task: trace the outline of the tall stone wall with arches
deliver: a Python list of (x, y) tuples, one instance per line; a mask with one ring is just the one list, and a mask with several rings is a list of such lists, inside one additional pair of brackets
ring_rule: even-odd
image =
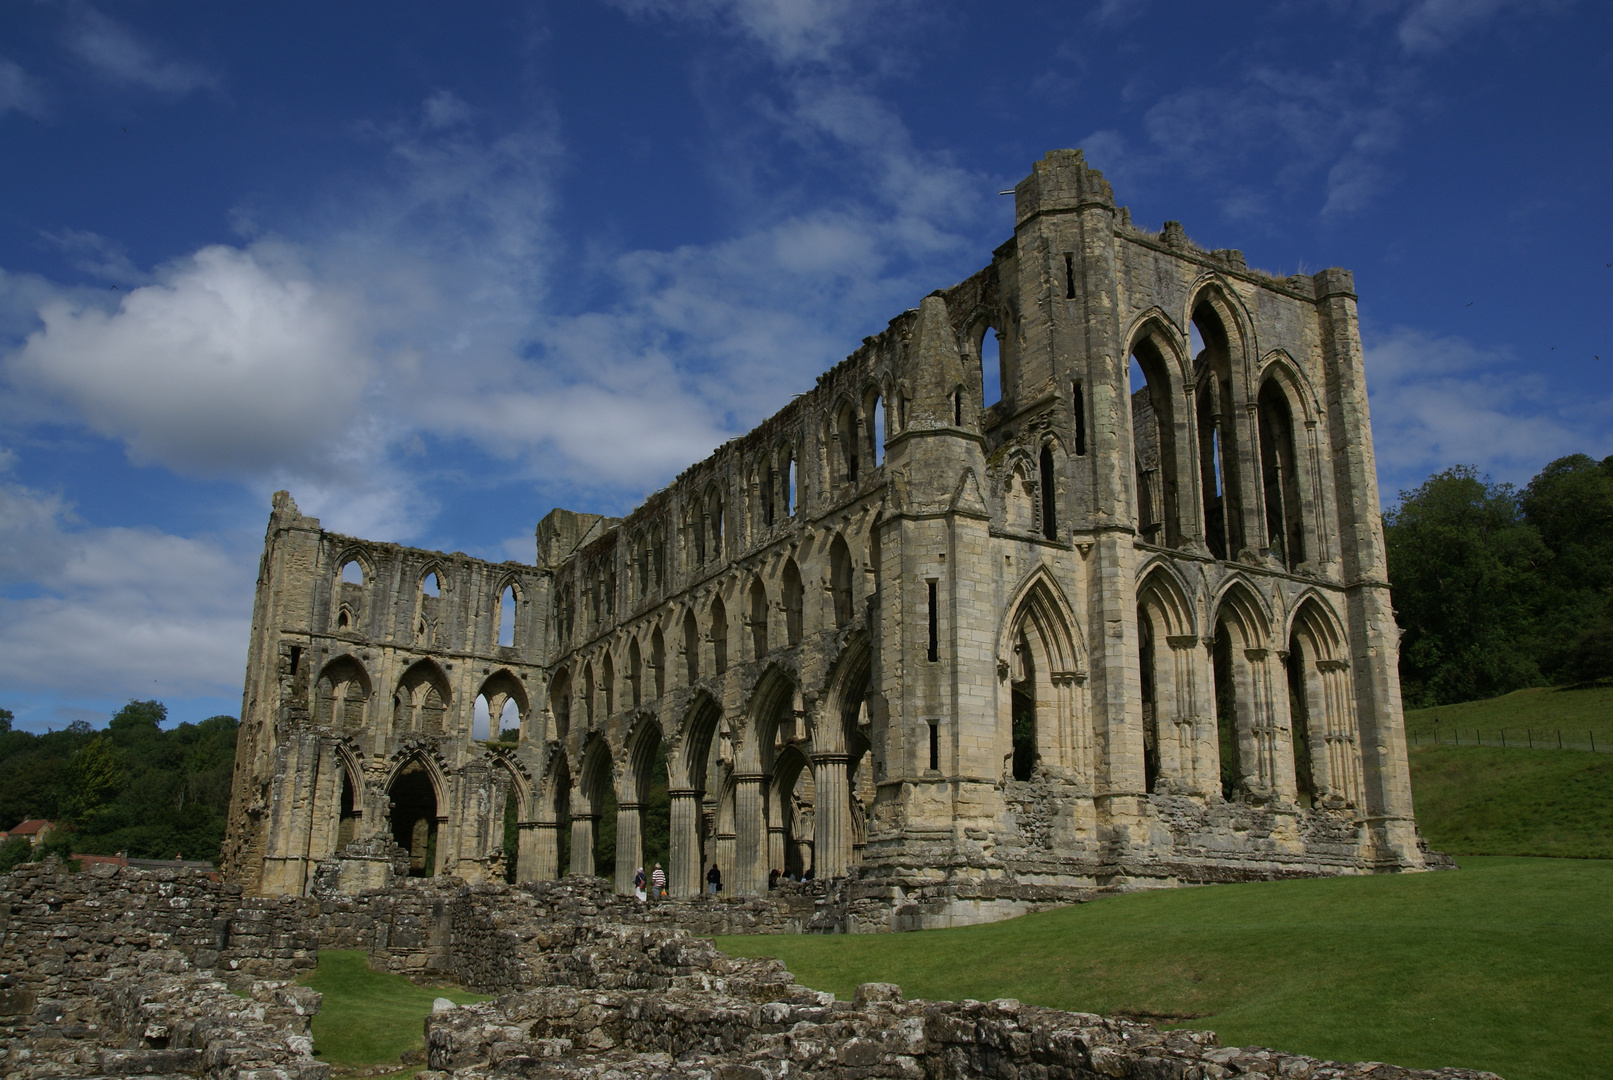
[[(775, 877), (847, 878), (858, 911), (885, 905), (893, 927), (969, 922), (1107, 889), (1267, 876), (1423, 869), (1411, 802), (1355, 295), (1347, 270), (1279, 278), (1248, 269), (1240, 252), (1200, 250), (1176, 224), (1140, 229), (1078, 150), (1051, 152), (1016, 189), (1016, 231), (981, 272), (907, 310), (754, 431), (728, 442), (622, 519), (555, 509), (537, 525), (534, 564), (496, 564), (331, 535), (277, 494), (258, 588), (227, 864), (259, 892), (305, 891), (315, 862), (345, 853), (426, 874), (533, 880), (612, 870), (616, 889), (628, 893), (647, 852), (662, 853), (672, 895), (702, 896), (714, 867), (727, 895), (761, 895)], [(506, 822), (519, 838), (506, 858)]]

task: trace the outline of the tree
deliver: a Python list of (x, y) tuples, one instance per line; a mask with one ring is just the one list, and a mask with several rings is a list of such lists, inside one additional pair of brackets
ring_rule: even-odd
[(0, 734), (5, 734), (11, 732), (14, 719), (14, 714), (8, 709), (0, 708)]
[(95, 817), (118, 788), (124, 776), (113, 753), (110, 740), (104, 735), (93, 739), (74, 755), (68, 774), (70, 789), (68, 808), (75, 823), (86, 824)]
[(1559, 459), (1546, 466), (1526, 487), (1519, 501), (1529, 523), (1536, 529), (1550, 555), (1543, 577), (1540, 603), (1553, 616), (1543, 622), (1541, 665), (1547, 674), (1560, 680), (1585, 681), (1613, 674), (1613, 553), (1613, 456), (1598, 462), (1580, 453)]
[(1493, 696), (1540, 682), (1538, 629), (1543, 567), (1550, 557), (1537, 531), (1524, 518), (1517, 492), (1509, 485), (1496, 483), (1465, 465), (1433, 475), (1416, 489), (1401, 492), (1401, 503), (1384, 516), (1391, 586), (1398, 620), (1404, 631), (1399, 661), (1403, 698), (1410, 708)]

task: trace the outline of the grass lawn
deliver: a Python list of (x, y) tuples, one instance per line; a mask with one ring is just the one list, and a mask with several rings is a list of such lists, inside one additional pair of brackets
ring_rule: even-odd
[(1416, 745), (1429, 743), (1438, 727), (1441, 741), (1448, 744), (1453, 738), (1453, 729), (1460, 731), (1463, 743), (1469, 742), (1476, 728), (1485, 743), (1500, 742), (1501, 729), (1505, 728), (1508, 747), (1525, 745), (1527, 731), (1532, 730), (1535, 748), (1547, 745), (1555, 748), (1559, 729), (1565, 745), (1588, 746), (1593, 737), (1598, 750), (1613, 748), (1613, 685), (1596, 685), (1583, 688), (1532, 688), (1485, 700), (1407, 711), (1405, 716), (1409, 742)]
[(422, 988), (401, 975), (372, 971), (365, 952), (360, 950), (320, 950), (316, 970), (302, 982), (323, 994), (322, 1008), (312, 1024), (316, 1056), (335, 1066), (362, 1066), (394, 1062), (402, 1071), (397, 1075), (411, 1075), (419, 1066), (404, 1068), (399, 1058), (405, 1051), (424, 1048), (423, 1023), (436, 997), (446, 997), (460, 1004), (488, 1000), (488, 996), (472, 994), (456, 987)]
[(1432, 848), (1455, 855), (1529, 855), (1613, 859), (1613, 754), (1549, 750), (1518, 750), (1468, 746), (1414, 746), (1409, 753), (1416, 813), (1420, 831)]
[(777, 955), (804, 984), (848, 996), (861, 981), (897, 981), (907, 995), (935, 999), (1010, 997), (1063, 1009), (1172, 1018), (1161, 1022), (1214, 1030), (1229, 1044), (1260, 1044), (1332, 1059), (1386, 1061), (1413, 1067), (1461, 1066), (1491, 1069), (1509, 1080), (1542, 1080), (1606, 1075), (1613, 1038), (1613, 861), (1469, 857), (1456, 872), (1240, 884), (1131, 894), (985, 926), (894, 935), (719, 938), (719, 946), (734, 955)]

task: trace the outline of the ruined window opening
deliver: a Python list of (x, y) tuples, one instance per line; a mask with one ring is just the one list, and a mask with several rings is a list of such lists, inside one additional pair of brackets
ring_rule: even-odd
[[(344, 606), (339, 610), (337, 621), (337, 630), (345, 630), (349, 629), (352, 623), (352, 619), (350, 611)], [(295, 669), (293, 667), (293, 674)]]
[(502, 647), (510, 647), (514, 646), (516, 602), (513, 586), (506, 586), (499, 597), (499, 631), (498, 644)]
[(963, 392), (961, 389), (953, 392), (953, 405), (954, 427), (961, 427), (963, 423), (963, 411), (962, 407), (963, 397)]
[(637, 572), (639, 600), (647, 598), (649, 591), (649, 544), (642, 538), (638, 542), (637, 555)]
[(1200, 444), (1200, 462), (1205, 514), (1205, 541), (1215, 558), (1226, 560), (1244, 548), (1241, 489), (1237, 463), (1237, 419), (1233, 407), (1230, 347), (1227, 332), (1214, 308), (1207, 301), (1194, 310), (1193, 329), (1202, 345), (1197, 364), (1203, 373), (1197, 404)]
[(1241, 777), (1231, 636), (1225, 625), (1217, 626), (1212, 649), (1216, 715), (1220, 763), (1220, 784), (1223, 798), (1231, 800), (1241, 788)]
[(472, 740), (485, 741), (490, 738), (490, 714), (489, 703), (485, 695), (478, 694), (473, 705)]
[(1189, 323), (1189, 344), (1192, 357), (1196, 361), (1200, 358), (1206, 347), (1204, 338), (1195, 320)]
[(356, 835), (360, 816), (351, 775), (344, 767), (342, 773), (342, 790), (338, 821), (337, 850), (339, 851), (354, 840)]
[(1086, 452), (1086, 424), (1083, 385), (1079, 380), (1073, 383), (1072, 394), (1072, 409), (1074, 421), (1074, 436), (1075, 452), (1077, 456), (1084, 456)]
[(777, 478), (776, 472), (771, 462), (769, 461), (766, 474), (765, 489), (763, 497), (763, 522), (769, 529), (773, 526), (775, 519), (775, 506)]
[(1303, 515), (1297, 471), (1293, 417), (1287, 398), (1275, 379), (1267, 379), (1258, 396), (1257, 420), (1261, 454), (1262, 484), (1265, 503), (1268, 544), (1274, 556), (1290, 570), (1296, 570), (1305, 558)]
[(800, 645), (803, 634), (804, 585), (796, 563), (793, 559), (788, 559), (783, 572), (783, 597), (786, 619), (787, 642), (790, 647)]
[(1056, 516), (1056, 493), (1054, 463), (1051, 447), (1043, 446), (1040, 457), (1040, 484), (1042, 527), (1042, 536), (1048, 540), (1056, 540), (1058, 536)]
[(345, 584), (354, 584), (362, 586), (365, 580), (365, 574), (362, 564), (355, 559), (350, 559), (342, 566), (340, 574), (340, 581)]
[(571, 692), (570, 679), (567, 672), (562, 671), (555, 676), (551, 686), (551, 713), (554, 724), (553, 738), (563, 742), (569, 732), (571, 701)]
[(939, 771), (940, 763), (939, 722), (931, 719), (928, 723), (929, 749), (929, 771)]
[(603, 695), (604, 707), (603, 715), (606, 719), (615, 713), (615, 672), (613, 659), (611, 654), (608, 650), (604, 655), (601, 668), (602, 672), (601, 686)]
[(1145, 791), (1152, 794), (1155, 790), (1160, 768), (1155, 642), (1153, 624), (1146, 611), (1140, 605), (1137, 614), (1139, 634), (1140, 672), (1144, 751)]
[(1001, 357), (1000, 334), (992, 327), (988, 325), (983, 328), (977, 350), (980, 362), (982, 394), (982, 407), (987, 408), (1001, 401), (1003, 396), (1004, 375)]
[(1296, 798), (1299, 805), (1308, 809), (1314, 805), (1316, 792), (1310, 742), (1309, 704), (1304, 681), (1304, 651), (1298, 634), (1291, 639), (1289, 652), (1285, 661), (1291, 714), (1292, 747), (1296, 784)]
[(704, 514), (697, 509), (691, 522), (692, 554), (692, 565), (696, 567), (703, 565), (706, 560)]
[(1022, 634), (1015, 647), (1016, 675), (1010, 686), (1011, 718), (1011, 775), (1016, 781), (1032, 780), (1038, 757), (1036, 721), (1035, 670), (1033, 655), (1025, 638)]
[(700, 678), (700, 652), (698, 626), (693, 610), (686, 612), (684, 623), (684, 646), (688, 684), (693, 686)]
[(837, 535), (830, 548), (831, 587), (836, 628), (847, 626), (853, 617), (852, 567), (849, 549), (843, 536)]
[(594, 730), (596, 718), (596, 695), (597, 689), (592, 662), (584, 665), (581, 688), (584, 702), (585, 731)]
[(302, 650), (300, 646), (290, 646), (289, 669), (289, 674), (296, 676), (298, 672)]
[(869, 460), (876, 469), (884, 464), (884, 446), (886, 438), (886, 417), (883, 397), (876, 394), (868, 410)]
[(839, 446), (843, 459), (843, 479), (850, 484), (858, 482), (860, 457), (859, 452), (859, 422), (854, 406), (847, 404), (842, 411), (838, 423)]
[(433, 571), (428, 573), (422, 581), (421, 586), (421, 591), (424, 595), (435, 598), (440, 596), (441, 585), (437, 573)]
[(606, 570), (604, 582), (605, 612), (607, 620), (613, 620), (615, 616), (615, 603), (617, 592), (617, 579), (614, 567), (614, 561)]
[(628, 655), (629, 664), (628, 675), (632, 705), (636, 707), (642, 704), (641, 682), (642, 674), (642, 654), (637, 639), (630, 640)]
[(1064, 258), (1066, 277), (1066, 286), (1065, 299), (1075, 299), (1075, 279), (1072, 253), (1065, 253)]
[(665, 569), (665, 545), (658, 531), (652, 550), (651, 562), (655, 588), (658, 592), (663, 588)]
[(720, 677), (726, 673), (728, 650), (728, 635), (729, 629), (725, 605), (720, 596), (714, 598), (711, 608), (711, 640), (714, 657), (713, 671), (715, 676)]
[(720, 495), (713, 495), (709, 504), (710, 529), (711, 535), (712, 558), (716, 561), (722, 561), (724, 555), (723, 538), (724, 514), (724, 505)]
[(931, 579), (927, 581), (928, 589), (928, 631), (929, 635), (928, 652), (928, 661), (933, 663), (938, 661), (939, 655), (938, 610), (938, 583), (936, 579)]
[(506, 700), (501, 711), (497, 728), (493, 732), (494, 737), (502, 741), (519, 741), (521, 720), (519, 707), (513, 698)]
[(750, 616), (753, 650), (753, 659), (762, 659), (768, 653), (768, 608), (766, 590), (760, 578), (755, 576), (752, 581), (749, 592)]
[(1156, 343), (1146, 337), (1131, 354), (1130, 369), (1134, 476), (1137, 495), (1137, 515), (1138, 535), (1145, 543), (1178, 547), (1181, 541), (1174, 416), (1177, 405), (1171, 392), (1166, 362)]
[(436, 873), (437, 823), (437, 802), (434, 788), (424, 765), (417, 760), (404, 767), (388, 792), (391, 811), (391, 830), (394, 841), (409, 852), (409, 875), (413, 877), (433, 877)]
[(783, 512), (786, 517), (794, 517), (798, 506), (797, 485), (797, 467), (793, 456), (786, 460), (785, 479), (783, 490)]
[(654, 684), (657, 697), (664, 696), (666, 675), (664, 635), (658, 625), (652, 633), (651, 644), (651, 657), (650, 662), (654, 675)]

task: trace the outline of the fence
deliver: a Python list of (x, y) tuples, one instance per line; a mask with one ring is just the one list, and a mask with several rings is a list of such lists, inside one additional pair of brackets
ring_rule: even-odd
[(1451, 725), (1434, 724), (1407, 731), (1407, 738), (1415, 745), (1490, 746), (1511, 749), (1554, 749), (1596, 752), (1613, 752), (1613, 736), (1604, 730), (1600, 738), (1594, 729), (1507, 727), (1488, 730)]

